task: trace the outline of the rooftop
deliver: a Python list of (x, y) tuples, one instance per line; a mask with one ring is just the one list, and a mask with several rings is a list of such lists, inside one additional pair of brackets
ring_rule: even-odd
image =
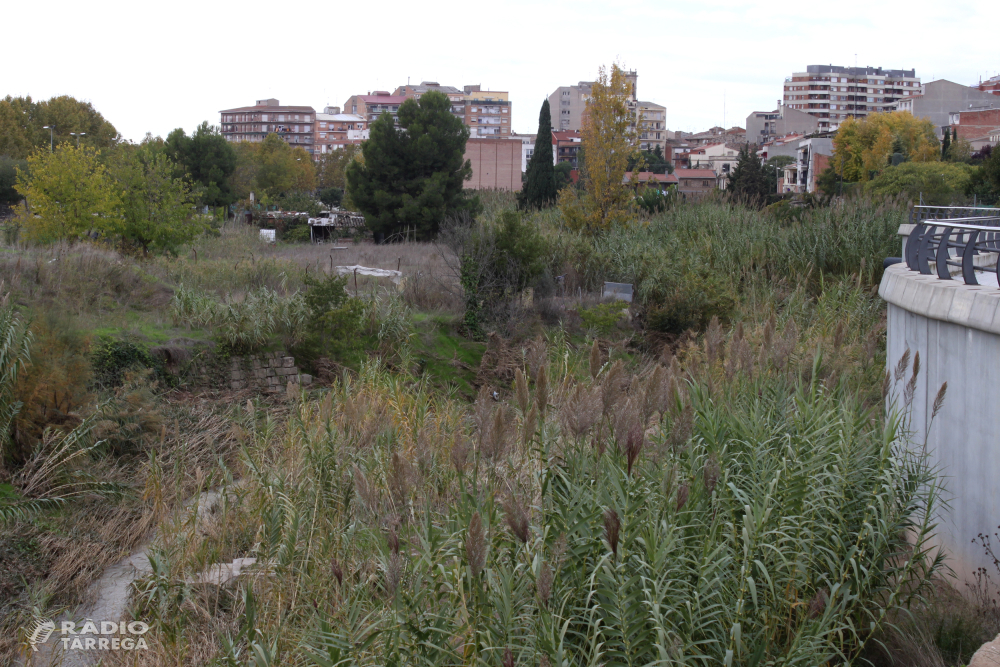
[(678, 179), (689, 178), (698, 178), (702, 179), (709, 178), (715, 178), (716, 174), (715, 171), (708, 169), (675, 169), (674, 174)]
[(296, 112), (315, 113), (314, 107), (308, 106), (281, 106), (270, 104), (259, 104), (254, 106), (250, 106), (221, 110), (220, 113), (238, 113), (255, 111), (280, 112)]

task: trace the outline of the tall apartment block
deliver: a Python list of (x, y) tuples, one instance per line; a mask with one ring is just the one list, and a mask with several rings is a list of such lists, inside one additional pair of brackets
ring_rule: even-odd
[[(558, 87), (549, 97), (550, 111), (553, 130), (568, 131), (578, 131), (582, 129), (582, 119), (595, 82), (580, 81), (577, 85)], [(629, 92), (628, 107), (634, 111), (639, 104), (636, 96), (637, 86), (637, 72), (628, 70), (626, 77), (629, 83)]]
[(895, 111), (900, 100), (924, 93), (920, 80), (915, 74), (915, 70), (886, 70), (882, 68), (809, 65), (806, 71), (793, 74), (785, 79), (783, 104), (789, 108), (805, 112), (817, 118), (820, 131), (835, 130), (843, 120), (852, 116), (862, 118), (871, 113)]
[(314, 148), (314, 132), (315, 110), (310, 106), (281, 106), (278, 99), (257, 100), (254, 106), (235, 108), (221, 111), (221, 133), (227, 140), (235, 142), (261, 142), (269, 133), (276, 133), (293, 147), (302, 147), (312, 155)]
[(507, 91), (483, 91), (480, 85), (465, 85), (462, 90), (430, 81), (425, 81), (418, 84), (407, 84), (396, 89), (393, 94), (404, 99), (418, 99), (427, 92), (436, 91), (445, 94), (451, 103), (451, 112), (462, 120), (470, 129), (470, 138), (487, 138), (510, 137), (511, 133), (512, 104)]

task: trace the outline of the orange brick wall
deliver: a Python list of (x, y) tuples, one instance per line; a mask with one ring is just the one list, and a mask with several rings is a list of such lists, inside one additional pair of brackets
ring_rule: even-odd
[(499, 139), (468, 139), (464, 158), (470, 160), (472, 167), (472, 179), (464, 184), (466, 189), (492, 189), (521, 191), (521, 140)]

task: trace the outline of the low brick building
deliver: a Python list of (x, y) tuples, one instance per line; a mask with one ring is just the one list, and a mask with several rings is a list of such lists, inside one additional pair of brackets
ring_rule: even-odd
[(1000, 98), (998, 98), (996, 106), (992, 108), (980, 108), (950, 113), (950, 127), (957, 131), (957, 137), (972, 142), (988, 136), (1000, 127)]
[(673, 174), (677, 179), (679, 193), (684, 197), (697, 199), (702, 197), (717, 187), (717, 175), (715, 171), (708, 169), (675, 169)]

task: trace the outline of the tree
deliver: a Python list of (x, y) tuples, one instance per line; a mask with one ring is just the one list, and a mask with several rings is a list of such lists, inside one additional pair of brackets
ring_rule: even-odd
[(21, 197), (15, 187), (17, 182), (18, 170), (25, 171), (27, 168), (27, 160), (22, 160), (14, 159), (7, 156), (0, 156), (0, 205), (13, 205), (20, 201)]
[(657, 174), (664, 174), (673, 173), (674, 168), (672, 164), (664, 158), (662, 148), (658, 145), (651, 151), (645, 150), (634, 155), (630, 158), (627, 170), (633, 172), (640, 161), (645, 165), (644, 170)]
[(344, 193), (342, 189), (334, 187), (326, 187), (318, 191), (318, 197), (322, 203), (329, 207), (339, 207), (343, 199)]
[(762, 164), (750, 144), (744, 144), (741, 148), (737, 158), (737, 162), (728, 178), (727, 191), (731, 197), (748, 204), (765, 205), (770, 193), (768, 177)]
[[(624, 71), (615, 62), (609, 72), (605, 67), (601, 67), (583, 118), (582, 141), (586, 193), (582, 199), (570, 189), (565, 189), (560, 197), (560, 207), (568, 224), (594, 231), (605, 229), (625, 222), (633, 208), (634, 191), (624, 178), (631, 159), (638, 153), (638, 129), (642, 120), (629, 106), (631, 87)], [(644, 166), (642, 159), (634, 161), (634, 169), (641, 171)]]
[(343, 191), (346, 187), (346, 168), (354, 160), (360, 158), (361, 152), (361, 146), (354, 144), (348, 144), (342, 148), (323, 154), (318, 163), (317, 176), (317, 186), (322, 189), (337, 188)]
[(900, 152), (904, 159), (916, 162), (939, 161), (941, 157), (940, 146), (931, 121), (918, 119), (908, 112), (875, 113), (859, 121), (851, 117), (842, 122), (833, 140), (834, 150), (831, 163), (843, 165), (842, 176), (845, 181), (867, 182), (889, 166), (894, 152)]
[(451, 107), (448, 97), (436, 90), (423, 95), (419, 101), (411, 99), (401, 104), (398, 112), (399, 128), (395, 126), (391, 115), (383, 114), (371, 127), (370, 137), (362, 146), (363, 161), (353, 160), (347, 168), (348, 195), (353, 203), (365, 216), (368, 227), (377, 234), (387, 235), (412, 227), (419, 238), (427, 239), (436, 234), (445, 216), (464, 210), (474, 210), (478, 201), (467, 198), (463, 191), (463, 183), (471, 177), (471, 163), (463, 158), (469, 131), (462, 121), (451, 113)]
[(130, 144), (119, 144), (108, 157), (108, 174), (116, 190), (118, 215), (110, 219), (103, 231), (117, 236), (123, 246), (142, 250), (143, 254), (154, 253), (176, 254), (178, 248), (203, 233), (206, 227), (194, 214), (191, 196), (184, 180), (176, 176), (176, 166), (163, 153), (149, 146), (138, 146)]
[[(36, 149), (50, 149), (50, 135), (55, 145), (68, 140), (76, 144), (76, 138), (69, 133), (86, 133), (81, 139), (80, 144), (100, 148), (113, 147), (120, 139), (118, 132), (89, 102), (81, 102), (70, 96), (54, 97), (46, 101), (35, 102), (29, 97), (7, 97), (0, 101), (0, 152), (16, 159), (25, 159)], [(54, 127), (52, 135), (46, 126)]]
[(74, 240), (95, 229), (102, 232), (117, 215), (117, 195), (105, 167), (99, 160), (99, 151), (88, 146), (77, 147), (69, 143), (62, 143), (51, 153), (46, 149), (38, 149), (28, 159), (28, 172), (19, 171), (16, 189), (26, 200), (31, 213), (25, 220), (25, 234), (33, 241), (46, 242), (64, 239)]
[(981, 161), (981, 165), (975, 169), (966, 190), (967, 196), (975, 196), (977, 202), (988, 205), (993, 205), (1000, 201), (1000, 150), (993, 150), (991, 146), (987, 146), (976, 154)]
[(178, 176), (184, 177), (198, 200), (209, 206), (227, 206), (235, 201), (229, 180), (236, 168), (237, 156), (232, 144), (222, 136), (218, 129), (205, 121), (189, 136), (179, 127), (168, 135), (164, 148), (166, 154), (178, 167)]
[(964, 194), (970, 184), (974, 168), (969, 165), (961, 163), (921, 162), (905, 162), (900, 165), (886, 168), (873, 179), (865, 184), (865, 191), (872, 194), (894, 196), (906, 193), (915, 203), (922, 196), (925, 204), (947, 206), (955, 203), (956, 198)]
[(519, 197), (521, 208), (542, 208), (550, 205), (555, 202), (558, 192), (554, 171), (552, 142), (550, 106), (547, 98), (540, 107), (539, 122), (534, 151), (527, 167), (523, 187)]
[(946, 130), (945, 130), (941, 147), (941, 159), (945, 160), (949, 159), (949, 151), (951, 144), (950, 133)]
[(253, 187), (261, 201), (274, 201), (286, 193), (312, 191), (315, 187), (315, 169), (310, 155), (301, 147), (293, 148), (278, 135), (271, 132), (255, 151), (247, 151), (247, 157), (254, 161)]

